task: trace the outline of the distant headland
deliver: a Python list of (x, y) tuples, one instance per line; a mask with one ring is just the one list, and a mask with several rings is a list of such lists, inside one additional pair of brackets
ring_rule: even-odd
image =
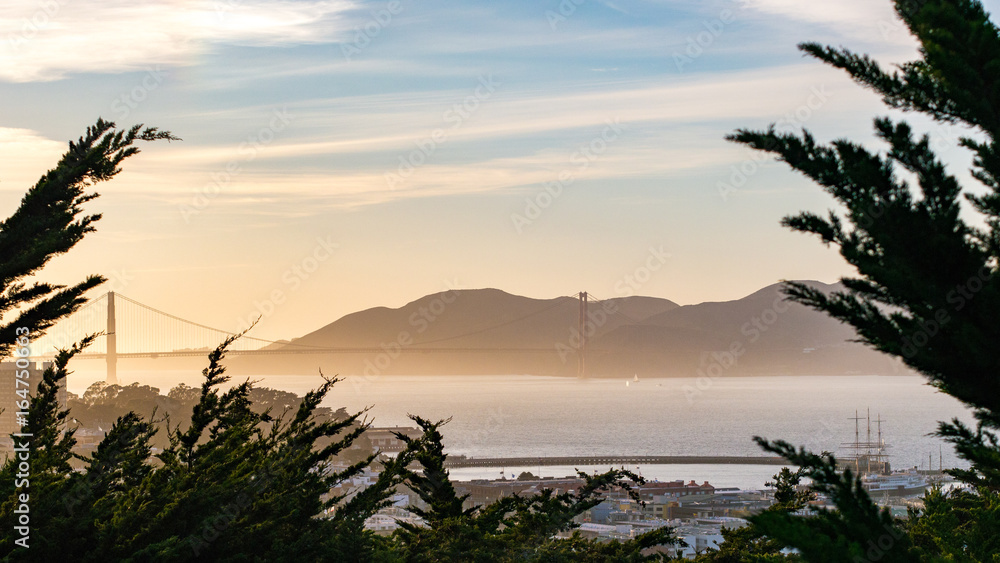
[[(300, 338), (272, 345), (272, 349), (298, 353), (269, 356), (234, 357), (229, 360), (232, 372), (246, 374), (314, 374), (319, 366), (329, 374), (372, 376), (399, 374), (528, 374), (597, 377), (677, 377), (763, 375), (789, 375), (910, 374), (903, 365), (856, 342), (851, 328), (823, 314), (784, 299), (780, 284), (773, 284), (738, 300), (681, 306), (664, 298), (633, 296), (584, 300), (579, 296), (536, 299), (513, 295), (497, 289), (454, 290), (428, 295), (395, 309), (378, 307), (352, 313)], [(839, 290), (840, 285), (808, 282), (826, 292)]]

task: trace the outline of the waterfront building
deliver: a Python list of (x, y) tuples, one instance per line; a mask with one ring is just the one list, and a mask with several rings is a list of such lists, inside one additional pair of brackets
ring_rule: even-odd
[(480, 506), (496, 502), (498, 499), (516, 494), (523, 496), (528, 496), (538, 494), (544, 489), (550, 489), (556, 494), (567, 492), (575, 492), (584, 484), (583, 480), (575, 476), (568, 476), (559, 478), (525, 479), (476, 480), (465, 482), (454, 482), (456, 492), (460, 495), (469, 495), (465, 502), (465, 507)]
[(657, 496), (667, 497), (675, 501), (695, 495), (707, 496), (715, 494), (716, 488), (706, 481), (699, 485), (693, 480), (685, 483), (681, 480), (667, 482), (649, 482), (642, 486), (636, 489), (639, 494), (641, 499), (645, 501), (651, 501)]
[(688, 547), (676, 547), (673, 553), (692, 560), (697, 554), (704, 553), (710, 550), (716, 550), (724, 541), (722, 534), (722, 528), (736, 529), (747, 525), (748, 521), (733, 518), (724, 520), (696, 522), (681, 526), (675, 530), (675, 534), (686, 543)]
[(398, 453), (405, 449), (405, 443), (397, 438), (395, 433), (399, 433), (414, 439), (418, 438), (422, 435), (422, 431), (416, 427), (396, 426), (391, 427), (373, 427), (366, 430), (364, 435), (370, 441), (373, 452), (378, 451), (390, 453)]
[(389, 535), (399, 528), (401, 523), (405, 523), (417, 526), (425, 526), (426, 524), (421, 518), (409, 511), (394, 505), (380, 510), (375, 514), (366, 519), (364, 523), (364, 528), (374, 532), (379, 535)]

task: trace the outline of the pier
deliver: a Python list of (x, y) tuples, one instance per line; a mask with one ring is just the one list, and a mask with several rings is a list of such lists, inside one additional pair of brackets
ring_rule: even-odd
[(785, 458), (774, 456), (608, 456), (546, 456), (524, 457), (476, 458), (459, 455), (450, 455), (445, 462), (445, 468), (497, 467), (557, 466), (561, 465), (576, 466), (622, 466), (687, 464), (744, 465), (771, 465), (780, 466), (791, 465)]

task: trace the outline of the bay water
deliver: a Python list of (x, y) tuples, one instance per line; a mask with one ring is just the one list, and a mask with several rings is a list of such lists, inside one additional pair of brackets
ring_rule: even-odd
[[(411, 413), (433, 420), (452, 419), (441, 429), (448, 452), (475, 457), (524, 457), (613, 455), (708, 456), (770, 456), (753, 443), (752, 436), (786, 440), (816, 452), (829, 451), (841, 456), (849, 453), (842, 446), (855, 440), (855, 412), (860, 416), (860, 440), (866, 441), (870, 413), (872, 441), (877, 440), (878, 418), (893, 468), (963, 466), (948, 444), (931, 435), (940, 421), (956, 417), (968, 423), (973, 418), (956, 399), (932, 389), (921, 376), (778, 376), (722, 377), (710, 380), (687, 378), (644, 379), (638, 382), (619, 379), (580, 379), (526, 375), (484, 376), (350, 376), (336, 384), (323, 405), (355, 412), (365, 408), (375, 427), (414, 425), (406, 416)], [(649, 465), (630, 468), (650, 479), (708, 481), (718, 487), (760, 488), (779, 468), (771, 465)], [(562, 476), (574, 473), (574, 467), (537, 466), (454, 469), (451, 476), (458, 479), (490, 478), (530, 471), (537, 475)], [(199, 375), (188, 372), (150, 372), (142, 375), (121, 374), (123, 385), (138, 380), (165, 392), (176, 384), (200, 385)], [(266, 376), (252, 377), (261, 385), (303, 394), (322, 383), (320, 376)], [(70, 380), (69, 390), (82, 394), (90, 380)], [(604, 470), (608, 467), (579, 467), (584, 471)]]

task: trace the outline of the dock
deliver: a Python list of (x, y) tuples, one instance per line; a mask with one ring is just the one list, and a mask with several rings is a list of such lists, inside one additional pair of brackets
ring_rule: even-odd
[(445, 462), (445, 468), (496, 467), (563, 466), (610, 466), (614, 467), (644, 465), (706, 464), (721, 465), (764, 465), (785, 466), (790, 464), (786, 459), (776, 456), (605, 456), (544, 456), (522, 457), (482, 458), (467, 457), (462, 455), (450, 455)]

